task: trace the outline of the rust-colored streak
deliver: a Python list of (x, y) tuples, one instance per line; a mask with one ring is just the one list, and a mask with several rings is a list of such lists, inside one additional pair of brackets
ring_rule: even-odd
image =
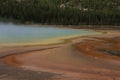
[(21, 62), (17, 61), (19, 60), (16, 60), (15, 56), (7, 56), (9, 57), (5, 57), (3, 60), (4, 62), (10, 64), (8, 65), (16, 66), (20, 66), (21, 64)]
[[(105, 51), (110, 51), (108, 52), (113, 51), (119, 52), (117, 53), (120, 54), (119, 51), (120, 53), (120, 38), (118, 37), (114, 37), (116, 38), (99, 38), (99, 40), (95, 41), (97, 40), (87, 40), (81, 43), (75, 45), (75, 46), (79, 51), (84, 53), (85, 54), (96, 57), (107, 59), (113, 59), (120, 60), (120, 56), (118, 56), (114, 54), (108, 53), (106, 55)], [(104, 51), (105, 52), (102, 51), (103, 49)]]

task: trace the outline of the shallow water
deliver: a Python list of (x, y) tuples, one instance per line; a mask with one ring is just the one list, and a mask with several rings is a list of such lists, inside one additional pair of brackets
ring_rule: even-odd
[[(67, 37), (74, 36), (78, 35), (76, 36), (95, 34), (96, 32), (88, 30), (71, 29), (63, 28), (57, 28), (54, 26), (49, 26), (33, 25), (22, 25), (6, 24), (0, 24), (0, 46), (5, 45), (18, 45), (33, 44), (42, 44), (49, 43), (53, 43), (57, 42), (53, 40), (56, 39), (59, 41), (60, 40), (60, 36), (62, 40), (63, 36), (64, 38)], [(57, 39), (58, 37), (59, 39)]]

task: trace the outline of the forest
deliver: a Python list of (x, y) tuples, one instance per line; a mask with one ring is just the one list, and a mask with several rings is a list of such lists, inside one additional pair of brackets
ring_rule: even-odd
[(120, 0), (0, 0), (0, 21), (3, 21), (7, 19), (10, 20), (18, 21), (22, 23), (27, 23), (25, 22), (34, 23), (48, 24), (65, 25), (114, 25), (119, 26), (120, 24)]

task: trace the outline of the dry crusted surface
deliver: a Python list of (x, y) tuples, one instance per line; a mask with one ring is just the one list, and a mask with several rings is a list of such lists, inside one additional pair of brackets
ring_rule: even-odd
[(51, 80), (52, 77), (56, 75), (57, 75), (57, 74), (45, 72), (38, 72), (24, 69), (15, 67), (12, 66), (12, 67), (1, 62), (0, 63), (0, 80)]

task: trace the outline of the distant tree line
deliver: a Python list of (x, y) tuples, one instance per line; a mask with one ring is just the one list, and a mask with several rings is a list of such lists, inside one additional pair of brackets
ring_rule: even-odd
[[(66, 6), (68, 7), (61, 8), (60, 5), (70, 1), (73, 1), (71, 0), (0, 0), (0, 19), (10, 19), (19, 20), (19, 21), (24, 23), (25, 22), (30, 22), (46, 24), (54, 24), (71, 25), (120, 25), (120, 17), (119, 2), (114, 2), (119, 0), (84, 0), (75, 0), (80, 2), (81, 7), (75, 8), (76, 7), (72, 7)], [(102, 1), (106, 1), (106, 4), (102, 2)], [(111, 1), (113, 2), (110, 2)]]

